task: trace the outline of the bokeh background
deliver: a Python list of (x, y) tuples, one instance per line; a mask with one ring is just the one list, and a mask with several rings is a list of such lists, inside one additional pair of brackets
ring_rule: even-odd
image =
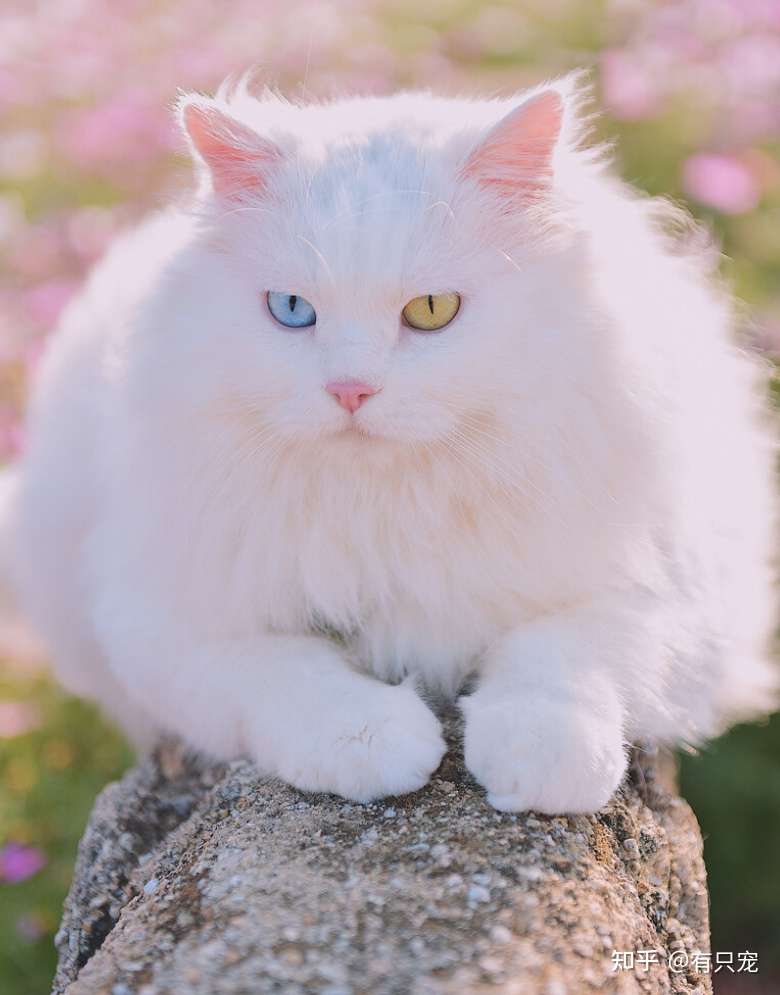
[[(507, 0), (232, 0), (1, 0), (0, 25), (0, 459), (9, 460), (25, 446), (20, 416), (29, 380), (59, 314), (114, 234), (186, 183), (189, 173), (169, 110), (179, 88), (211, 91), (226, 74), (258, 65), (260, 77), (295, 97), (425, 86), (446, 92), (509, 92), (571, 68), (588, 66), (605, 114), (596, 127), (599, 136), (616, 138), (619, 170), (646, 191), (680, 199), (713, 228), (724, 250), (724, 271), (749, 309), (753, 342), (773, 359), (780, 342), (780, 0)], [(51, 682), (43, 665), (6, 658), (0, 662), (0, 991), (6, 995), (39, 995), (48, 991), (54, 963), (53, 940), (81, 831), (96, 791), (132, 762), (127, 747), (90, 707), (65, 696)], [(737, 729), (701, 754), (681, 757), (681, 787), (702, 822), (711, 887), (713, 951), (759, 952), (759, 975), (718, 973), (717, 992), (780, 992), (780, 720), (758, 726)]]

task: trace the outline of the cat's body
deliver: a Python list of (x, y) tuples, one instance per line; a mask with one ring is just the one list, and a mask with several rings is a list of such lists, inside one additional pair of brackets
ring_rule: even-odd
[[(698, 741), (771, 705), (775, 678), (766, 656), (774, 614), (769, 568), (773, 547), (772, 442), (760, 400), (760, 371), (733, 344), (728, 300), (710, 285), (699, 254), (678, 253), (657, 224), (666, 211), (632, 196), (560, 130), (565, 86), (517, 103), (446, 101), (418, 95), (308, 107), (239, 95), (231, 103), (185, 102), (183, 120), (202, 162), (202, 186), (194, 204), (156, 216), (117, 244), (68, 313), (45, 361), (31, 407), (28, 449), (6, 503), (7, 525), (15, 527), (15, 576), (25, 612), (46, 640), (65, 684), (99, 701), (141, 739), (168, 728), (218, 756), (249, 752), (263, 768), (305, 788), (334, 790), (359, 800), (424, 784), (443, 752), (437, 720), (417, 694), (415, 682), (452, 697), (474, 671), (477, 690), (465, 700), (467, 761), (498, 807), (585, 811), (604, 803), (623, 775), (626, 741)], [(417, 333), (398, 320), (405, 303), (418, 295), (460, 293), (460, 312), (441, 332)], [(316, 307), (316, 324), (292, 330), (276, 324), (263, 299), (268, 290), (301, 295)], [(352, 412), (330, 388), (344, 382), (370, 384)]]

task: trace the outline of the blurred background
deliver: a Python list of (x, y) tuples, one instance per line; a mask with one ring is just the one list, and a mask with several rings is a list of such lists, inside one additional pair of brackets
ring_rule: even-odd
[[(387, 91), (400, 87), (429, 87), (446, 92), (508, 92), (575, 67), (589, 66), (605, 113), (596, 130), (617, 140), (621, 174), (644, 190), (680, 199), (715, 230), (724, 252), (724, 271), (749, 309), (753, 340), (772, 359), (780, 347), (780, 0), (493, 0), (235, 0), (228, 4), (190, 0), (1, 0), (0, 28), (0, 459), (9, 460), (25, 446), (20, 417), (29, 380), (59, 313), (114, 235), (187, 181), (188, 171), (169, 110), (178, 88), (210, 91), (229, 73), (259, 65), (261, 77), (294, 96)], [(0, 991), (5, 995), (39, 995), (48, 991), (54, 963), (53, 941), (81, 830), (98, 789), (132, 762), (129, 750), (91, 708), (57, 691), (42, 665), (0, 659)], [(717, 993), (780, 993), (780, 716), (760, 726), (739, 728), (700, 754), (681, 757), (681, 787), (701, 821), (711, 888), (713, 950), (759, 953), (759, 974), (717, 974)]]

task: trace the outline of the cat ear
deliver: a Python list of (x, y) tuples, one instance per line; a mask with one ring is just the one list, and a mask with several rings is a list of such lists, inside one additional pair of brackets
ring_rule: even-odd
[(552, 176), (553, 155), (561, 132), (564, 108), (562, 96), (557, 90), (548, 89), (532, 97), (507, 115), (491, 130), (481, 144), (472, 152), (463, 168), (463, 174), (479, 183), (496, 189), (502, 194), (521, 201), (531, 201), (548, 186)]
[(233, 118), (212, 101), (197, 97), (186, 97), (178, 104), (178, 116), (195, 158), (204, 168), (217, 195), (232, 197), (248, 190), (262, 190), (266, 183), (268, 174), (282, 154), (278, 147), (246, 125)]

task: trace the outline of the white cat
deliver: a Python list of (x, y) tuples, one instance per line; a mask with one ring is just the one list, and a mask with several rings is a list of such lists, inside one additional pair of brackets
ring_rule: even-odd
[(769, 562), (774, 551), (773, 434), (762, 401), (765, 373), (733, 343), (730, 299), (709, 275), (713, 253), (683, 242), (690, 222), (671, 206), (637, 196), (609, 174), (603, 153), (581, 148), (576, 86), (567, 79), (508, 100), (449, 100), (418, 93), (302, 106), (240, 88), (181, 100), (179, 112), (201, 179), (192, 201), (161, 213), (118, 242), (68, 310), (43, 365), (31, 403), (26, 456), (5, 485), (4, 527), (21, 607), (45, 640), (64, 684), (97, 700), (141, 742), (165, 728), (218, 757), (249, 753), (262, 769), (296, 786), (366, 800), (422, 787), (445, 751), (438, 720), (418, 693), (422, 687), (454, 697), (475, 671), (476, 691), (463, 699), (466, 762), (498, 809), (579, 813), (605, 804), (625, 773), (626, 746), (634, 741), (695, 742), (774, 705), (776, 678), (767, 653), (775, 614)]

